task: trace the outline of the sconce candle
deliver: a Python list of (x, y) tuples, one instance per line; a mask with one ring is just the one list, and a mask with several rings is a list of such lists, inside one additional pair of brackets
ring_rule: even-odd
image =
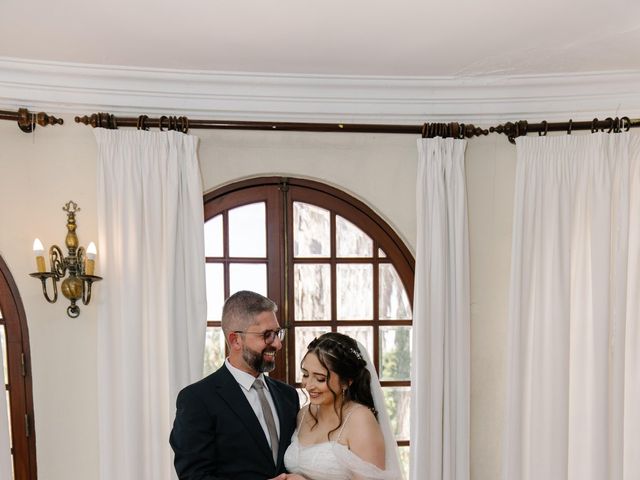
[(86, 252), (85, 271), (85, 275), (93, 275), (95, 266), (95, 259), (97, 252), (96, 245), (92, 242), (90, 242), (87, 248)]
[(40, 240), (36, 238), (33, 244), (33, 250), (36, 257), (37, 271), (41, 273), (46, 271), (44, 256), (44, 247)]
[[(70, 317), (75, 318), (80, 315), (79, 300), (86, 306), (90, 302), (93, 283), (100, 281), (101, 277), (94, 275), (96, 249), (93, 242), (86, 251), (79, 244), (77, 234), (76, 213), (81, 210), (75, 202), (70, 201), (62, 208), (67, 214), (67, 234), (65, 240), (67, 251), (66, 256), (60, 247), (53, 245), (49, 248), (50, 271), (47, 272), (44, 257), (44, 247), (37, 238), (33, 245), (38, 271), (29, 275), (41, 281), (43, 294), (46, 300), (51, 303), (56, 303), (58, 296), (58, 284), (62, 293), (70, 302), (67, 313)], [(47, 283), (51, 284), (52, 295), (50, 295), (47, 287)]]

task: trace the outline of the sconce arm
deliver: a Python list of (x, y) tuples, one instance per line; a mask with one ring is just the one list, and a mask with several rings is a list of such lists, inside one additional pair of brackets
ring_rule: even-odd
[(88, 305), (90, 303), (91, 297), (92, 283), (102, 280), (102, 277), (91, 275), (79, 275), (78, 278), (82, 280), (83, 287), (82, 296), (82, 301), (84, 305)]
[[(58, 297), (57, 284), (59, 278), (55, 273), (49, 272), (36, 272), (29, 275), (35, 278), (39, 278), (41, 282), (43, 294), (46, 300), (50, 303), (55, 303)], [(50, 277), (53, 288), (53, 299), (49, 296), (46, 283)]]

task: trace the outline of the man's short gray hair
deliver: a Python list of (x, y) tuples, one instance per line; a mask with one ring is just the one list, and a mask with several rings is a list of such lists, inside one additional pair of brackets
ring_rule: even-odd
[(266, 297), (255, 292), (243, 290), (235, 293), (226, 300), (223, 307), (221, 324), (226, 338), (231, 331), (238, 330), (244, 330), (255, 322), (254, 317), (264, 312), (277, 312), (277, 305), (273, 301)]

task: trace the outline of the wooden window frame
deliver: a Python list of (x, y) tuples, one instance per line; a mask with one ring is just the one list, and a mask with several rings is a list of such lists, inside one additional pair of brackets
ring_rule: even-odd
[(28, 329), (24, 308), (17, 287), (5, 262), (0, 255), (0, 309), (2, 313), (2, 322), (6, 333), (7, 359), (9, 378), (10, 413), (12, 434), (12, 449), (15, 480), (37, 480), (36, 453), (36, 442), (31, 369)]
[[(298, 201), (318, 205), (331, 211), (331, 242), (335, 243), (334, 227), (336, 214), (343, 217), (365, 232), (373, 239), (373, 258), (366, 258), (361, 262), (374, 265), (374, 286), (377, 285), (377, 265), (388, 262), (394, 266), (404, 287), (413, 311), (413, 282), (415, 271), (415, 260), (403, 241), (383, 219), (363, 202), (338, 189), (316, 181), (285, 177), (262, 177), (244, 180), (218, 188), (204, 196), (204, 206), (205, 222), (224, 210), (223, 225), (225, 233), (223, 249), (223, 257), (207, 258), (208, 262), (229, 263), (231, 262), (256, 261), (256, 259), (229, 258), (228, 229), (226, 210), (247, 204), (262, 201), (267, 202), (267, 241), (269, 246), (267, 271), (268, 296), (280, 306), (279, 317), (281, 325), (289, 327), (300, 326), (323, 326), (335, 331), (340, 326), (372, 326), (374, 331), (372, 359), (379, 372), (379, 328), (386, 326), (411, 326), (414, 320), (378, 320), (379, 290), (374, 287), (373, 296), (374, 320), (337, 320), (334, 310), (331, 321), (294, 320), (294, 297), (287, 292), (294, 292), (294, 263), (327, 263), (332, 265), (332, 309), (336, 303), (336, 288), (335, 275), (336, 265), (342, 261), (335, 256), (335, 244), (332, 245), (332, 254), (331, 258), (293, 259), (293, 238), (288, 237), (288, 230), (293, 221), (293, 202)], [(277, 355), (276, 369), (271, 375), (293, 385), (299, 386), (295, 381), (295, 369), (291, 368), (295, 361), (295, 339), (292, 335), (286, 337), (283, 347), (283, 355)], [(287, 271), (278, 277), (271, 267), (272, 259), (281, 266), (286, 259)], [(383, 387), (410, 386), (410, 381), (398, 381), (380, 380)], [(224, 289), (225, 299), (229, 294), (228, 270), (225, 268)], [(287, 207), (269, 211), (270, 202)], [(221, 326), (219, 321), (208, 321), (207, 327)], [(347, 258), (344, 263), (359, 263), (357, 258)], [(377, 249), (382, 249), (388, 257), (379, 258)], [(399, 446), (409, 445), (409, 441), (398, 441)], [(284, 231), (278, 230), (281, 225)]]

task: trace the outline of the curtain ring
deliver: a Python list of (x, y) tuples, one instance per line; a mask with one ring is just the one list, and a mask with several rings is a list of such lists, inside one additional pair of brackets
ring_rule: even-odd
[(616, 118), (612, 120), (611, 129), (613, 130), (609, 130), (614, 132), (612, 133), (619, 133), (620, 129), (620, 120), (618, 117), (614, 117)]
[(168, 117), (163, 115), (159, 119), (159, 126), (158, 124), (159, 129), (161, 132), (164, 131), (163, 125), (164, 123), (164, 121), (168, 121)]
[(567, 134), (567, 135), (571, 135), (572, 131), (572, 124), (573, 122), (571, 118), (568, 123)]
[(591, 133), (595, 133), (597, 132), (597, 128), (596, 125), (598, 121), (598, 118), (594, 118), (591, 125)]
[(622, 117), (621, 122), (622, 120), (621, 129), (624, 128), (626, 129), (623, 131), (627, 132), (630, 130), (631, 126), (631, 121), (629, 117), (625, 116), (626, 117)]
[(508, 135), (508, 141), (511, 143), (515, 145), (516, 143), (514, 138), (518, 137), (520, 133), (519, 122), (515, 122), (513, 125), (513, 130), (512, 130), (510, 135)]
[(465, 131), (466, 125), (463, 123), (462, 122), (459, 126), (459, 134), (458, 139), (464, 139), (465, 137)]
[[(608, 117), (605, 120), (605, 121), (609, 121), (609, 130), (606, 132), (611, 134), (614, 129), (614, 120), (612, 117)], [(604, 128), (601, 130), (604, 131)]]
[(146, 115), (140, 115), (138, 118), (137, 125), (137, 129), (140, 130), (148, 130), (148, 127), (146, 123), (148, 116)]
[(544, 131), (538, 131), (538, 135), (541, 136), (547, 136), (548, 130), (548, 122), (545, 120), (544, 119), (541, 123), (544, 127)]
[(428, 123), (424, 122), (421, 130), (421, 134), (422, 138), (426, 138), (427, 136)]

